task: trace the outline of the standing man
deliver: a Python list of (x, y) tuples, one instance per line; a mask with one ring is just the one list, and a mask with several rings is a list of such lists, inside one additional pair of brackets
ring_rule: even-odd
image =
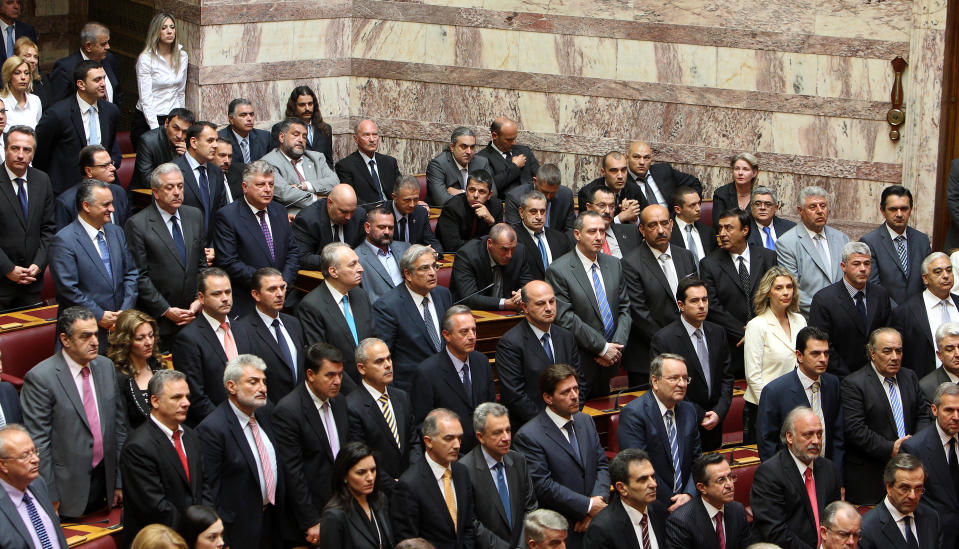
[(522, 197), (532, 190), (536, 190), (543, 194), (547, 201), (546, 205), (545, 226), (558, 232), (564, 233), (571, 228), (575, 217), (572, 192), (569, 187), (562, 185), (561, 173), (555, 164), (549, 163), (541, 166), (537, 171), (530, 184), (523, 184), (512, 188), (506, 195), (505, 216), (505, 221), (513, 226), (520, 222), (518, 210)]
[(393, 240), (395, 222), (392, 210), (380, 205), (369, 211), (364, 226), (366, 233), (366, 239), (356, 247), (355, 251), (366, 274), (362, 284), (372, 302), (378, 301), (379, 297), (402, 283), (403, 279), (399, 269), (400, 258), (410, 246), (407, 242)]
[(104, 99), (116, 106), (118, 110), (121, 106), (122, 94), (118, 72), (116, 59), (110, 51), (110, 33), (109, 29), (98, 23), (92, 21), (85, 24), (80, 31), (80, 51), (56, 61), (50, 74), (51, 97), (54, 102), (70, 97), (75, 87), (75, 67), (85, 61), (94, 61), (102, 64), (105, 70)]
[(306, 138), (307, 134), (307, 126), (301, 119), (289, 118), (279, 124), (279, 146), (261, 158), (274, 167), (277, 178), (276, 185), (276, 200), (287, 209), (289, 214), (296, 215), (303, 209), (315, 202), (320, 195), (325, 196), (338, 184), (337, 175), (329, 168), (323, 154), (312, 150), (307, 150)]
[(396, 181), (401, 177), (397, 161), (394, 157), (377, 152), (380, 140), (378, 126), (370, 120), (362, 120), (355, 126), (353, 138), (358, 150), (336, 162), (335, 169), (339, 181), (352, 186), (357, 194), (358, 201), (370, 209), (375, 205), (385, 202), (394, 194)]
[(673, 198), (674, 230), (671, 235), (671, 244), (685, 248), (691, 252), (698, 269), (699, 261), (706, 257), (710, 252), (716, 249), (716, 227), (707, 226), (700, 221), (701, 215), (701, 197), (697, 191), (689, 187), (681, 187), (675, 190)]
[(3, 56), (3, 60), (14, 55), (14, 45), (17, 40), (22, 37), (27, 37), (35, 43), (38, 43), (36, 32), (33, 26), (28, 23), (18, 20), (21, 13), (21, 5), (20, 0), (3, 0), (0, 4), (0, 29), (2, 29), (3, 47), (2, 52)]
[(920, 386), (925, 397), (931, 402), (939, 385), (946, 382), (959, 383), (959, 323), (948, 322), (940, 325), (936, 332), (937, 357), (942, 361), (942, 366), (920, 379)]
[[(631, 223), (623, 224), (614, 221), (613, 216), (616, 208), (615, 193), (609, 187), (599, 186), (591, 191), (584, 209), (599, 214), (605, 222), (602, 250), (605, 254), (621, 259), (639, 244), (638, 234)], [(572, 228), (568, 232), (572, 246), (575, 247), (575, 239), (572, 235)]]
[(775, 190), (769, 187), (761, 186), (755, 186), (751, 193), (750, 211), (754, 222), (750, 228), (749, 239), (750, 244), (760, 245), (772, 251), (776, 251), (776, 243), (779, 237), (795, 226), (795, 222), (780, 217), (776, 215), (781, 205)]
[(545, 221), (548, 216), (549, 203), (546, 197), (538, 190), (529, 190), (519, 200), (520, 205), (518, 209), (520, 221), (511, 225), (517, 234), (518, 242), (524, 246), (526, 253), (526, 265), (533, 280), (545, 280), (546, 272), (553, 261), (570, 251), (569, 240), (560, 232), (545, 226)]
[(628, 176), (627, 161), (626, 157), (619, 151), (610, 151), (604, 155), (601, 161), (601, 176), (581, 188), (578, 192), (578, 201), (581, 211), (584, 204), (593, 201), (595, 191), (599, 188), (606, 187), (613, 192), (613, 206), (610, 212), (611, 222), (620, 223), (634, 223), (638, 218), (640, 212), (648, 203), (641, 188)]
[(643, 195), (648, 205), (660, 204), (672, 210), (675, 205), (672, 201), (676, 189), (683, 186), (695, 189), (702, 197), (703, 191), (703, 186), (699, 179), (692, 175), (674, 169), (669, 163), (663, 162), (653, 163), (653, 157), (651, 148), (649, 144), (641, 141), (635, 141), (630, 144), (627, 154), (629, 172), (628, 177), (643, 191)]
[(337, 184), (326, 198), (319, 199), (296, 215), (292, 223), (292, 228), (302, 254), (301, 269), (319, 269), (321, 262), (320, 254), (327, 244), (337, 242), (346, 243), (350, 248), (354, 248), (362, 242), (365, 236), (364, 225), (366, 218), (366, 210), (358, 205), (355, 192), (351, 186), (344, 184)]
[(195, 121), (193, 112), (184, 108), (177, 108), (170, 111), (162, 127), (150, 130), (140, 136), (140, 143), (136, 145), (136, 159), (133, 180), (129, 186), (134, 189), (146, 187), (149, 183), (150, 176), (155, 168), (162, 164), (172, 162), (174, 158), (186, 153), (186, 133)]
[(505, 197), (509, 191), (518, 186), (526, 184), (532, 184), (534, 177), (538, 174), (539, 164), (529, 146), (516, 143), (518, 128), (515, 122), (505, 117), (499, 117), (490, 124), (491, 139), (487, 146), (476, 154), (488, 160), (498, 196)]
[[(429, 161), (427, 168), (428, 201), (431, 206), (442, 207), (453, 196), (465, 192), (468, 182), (468, 175), (473, 172), (479, 170), (490, 172), (489, 162), (486, 157), (476, 155), (476, 137), (472, 129), (461, 126), (454, 129), (451, 135), (449, 149), (441, 152)], [(490, 180), (490, 192), (495, 193)]]
[(270, 133), (265, 130), (255, 128), (255, 114), (252, 102), (244, 98), (235, 98), (229, 103), (228, 110), (229, 125), (218, 131), (218, 136), (232, 143), (235, 158), (233, 169), (240, 175), (245, 165), (261, 158), (269, 152), (271, 139)]
[(413, 244), (419, 244), (430, 246), (439, 254), (443, 253), (442, 246), (434, 234), (429, 221), (429, 210), (419, 203), (419, 183), (415, 177), (408, 175), (399, 176), (394, 188), (391, 201), (386, 202), (385, 207), (393, 211), (395, 222), (395, 240)]
[(101, 145), (88, 145), (79, 151), (79, 160), (80, 178), (77, 183), (57, 195), (55, 205), (55, 214), (57, 230), (61, 229), (76, 219), (78, 213), (77, 208), (76, 197), (80, 181), (87, 179), (95, 179), (109, 184), (114, 200), (114, 211), (111, 216), (111, 221), (122, 228), (130, 215), (130, 210), (126, 190), (123, 186), (117, 184), (116, 167), (112, 164), (110, 153)]
[[(935, 511), (919, 504), (923, 496), (923, 488), (926, 475), (922, 462), (910, 454), (902, 453), (892, 458), (883, 470), (883, 481), (886, 493), (885, 499), (863, 517), (859, 547), (863, 549), (895, 548), (912, 549), (939, 549), (945, 547), (943, 525), (941, 518)], [(952, 525), (948, 525), (950, 535), (954, 535)]]
[(179, 167), (184, 178), (184, 204), (200, 209), (204, 215), (204, 226), (208, 237), (206, 242), (211, 242), (215, 233), (215, 214), (228, 203), (227, 192), (222, 171), (214, 162), (217, 149), (217, 139), (216, 126), (210, 122), (196, 121), (187, 131), (185, 138), (187, 146), (184, 154), (175, 158), (171, 161)]
[(474, 239), (467, 242), (457, 251), (453, 265), (450, 287), (454, 300), (465, 303), (472, 308), (482, 310), (518, 310), (520, 301), (519, 289), (532, 279), (525, 259), (526, 249), (517, 243), (516, 231), (510, 226), (504, 223), (498, 223), (491, 228), (488, 236)]

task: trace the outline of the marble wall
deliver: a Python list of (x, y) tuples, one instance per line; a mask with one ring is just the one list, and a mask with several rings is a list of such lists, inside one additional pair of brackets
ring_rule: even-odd
[[(728, 159), (740, 151), (754, 151), (761, 161), (761, 182), (779, 189), (790, 212), (798, 189), (811, 183), (825, 186), (836, 195), (832, 217), (855, 234), (878, 222), (877, 197), (886, 184), (903, 183), (917, 195), (915, 223), (927, 231), (932, 225), (943, 59), (946, 0), (817, 0), (789, 3), (748, 0), (432, 0), (335, 0), (323, 3), (299, 0), (178, 0), (161, 2), (190, 26), (190, 104), (204, 118), (225, 124), (227, 102), (238, 95), (253, 99), (264, 127), (281, 117), (290, 88), (305, 83), (317, 90), (323, 115), (335, 127), (337, 157), (351, 152), (350, 125), (367, 116), (379, 123), (384, 151), (397, 157), (404, 172), (422, 172), (456, 125), (472, 126), (485, 144), (490, 120), (503, 114), (520, 122), (522, 141), (531, 145), (540, 160), (558, 163), (566, 184), (575, 188), (598, 176), (597, 157), (639, 138), (651, 142), (656, 158), (698, 175), (710, 190), (731, 180)], [(911, 62), (904, 79), (906, 121), (899, 143), (890, 141), (885, 117), (893, 80), (890, 61), (899, 55)]]

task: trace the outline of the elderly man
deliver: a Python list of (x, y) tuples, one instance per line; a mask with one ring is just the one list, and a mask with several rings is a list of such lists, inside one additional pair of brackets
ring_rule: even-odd
[(926, 473), (922, 463), (916, 457), (906, 453), (901, 453), (889, 460), (883, 472), (883, 482), (885, 486), (886, 498), (863, 517), (861, 535), (859, 545), (860, 549), (940, 549), (946, 546), (944, 535), (948, 532), (951, 542), (955, 534), (954, 529), (955, 523), (945, 524), (934, 510), (919, 505), (923, 495), (923, 489)]
[(862, 518), (855, 506), (843, 501), (835, 501), (826, 506), (821, 517), (820, 535), (822, 549), (856, 549), (860, 538)]
[(757, 186), (752, 189), (750, 200), (750, 210), (753, 220), (750, 230), (749, 237), (749, 243), (761, 246), (775, 252), (777, 239), (797, 224), (795, 222), (776, 216), (781, 204), (774, 188), (763, 186)]
[[(466, 191), (468, 176), (471, 172), (479, 170), (490, 172), (490, 164), (486, 157), (476, 155), (476, 137), (472, 129), (461, 126), (454, 129), (451, 135), (449, 147), (429, 161), (426, 174), (428, 189), (427, 199), (431, 206), (442, 207), (451, 198)], [(490, 190), (495, 196), (495, 191), (490, 180)]]
[(119, 108), (123, 97), (118, 76), (117, 64), (116, 59), (110, 51), (110, 30), (101, 24), (92, 21), (85, 24), (80, 30), (80, 50), (55, 62), (50, 74), (51, 101), (55, 102), (70, 97), (75, 89), (74, 68), (84, 60), (90, 60), (102, 63), (106, 74), (105, 85), (106, 89), (104, 99), (112, 103)]
[(399, 176), (392, 194), (392, 200), (387, 202), (385, 206), (393, 211), (395, 222), (395, 240), (412, 244), (419, 244), (430, 246), (438, 253), (443, 253), (442, 246), (434, 234), (429, 221), (429, 209), (419, 203), (419, 183), (415, 177), (409, 175)]
[(288, 118), (279, 125), (279, 146), (265, 155), (261, 159), (274, 167), (277, 175), (275, 197), (277, 202), (285, 207), (290, 215), (296, 215), (303, 209), (317, 201), (317, 195), (327, 195), (338, 183), (338, 177), (328, 166), (323, 154), (306, 148), (307, 125), (300, 119)]
[(947, 322), (940, 325), (936, 332), (937, 356), (942, 363), (940, 367), (921, 378), (919, 383), (922, 391), (927, 400), (932, 401), (936, 391), (940, 384), (948, 382), (955, 384), (959, 383), (959, 322)]
[(307, 207), (295, 217), (292, 224), (293, 232), (303, 255), (300, 264), (301, 268), (315, 270), (320, 268), (321, 260), (321, 252), (327, 244), (334, 242), (342, 242), (353, 248), (359, 245), (365, 237), (364, 226), (366, 218), (366, 210), (357, 204), (357, 197), (352, 187), (345, 184), (337, 184), (328, 195)]
[(519, 289), (533, 279), (525, 261), (526, 248), (517, 242), (516, 230), (504, 223), (498, 223), (492, 227), (488, 236), (469, 241), (456, 252), (452, 273), (450, 288), (455, 301), (464, 303), (472, 308), (482, 310), (518, 310), (520, 301)]
[(524, 184), (531, 184), (538, 173), (539, 164), (530, 147), (516, 143), (518, 132), (518, 125), (507, 117), (499, 117), (492, 122), (490, 126), (491, 139), (487, 146), (478, 152), (478, 156), (485, 157), (489, 162), (495, 185), (497, 194), (502, 197), (514, 188)]
[(357, 146), (357, 150), (337, 162), (335, 168), (339, 181), (352, 186), (356, 192), (359, 202), (370, 207), (387, 201), (394, 192), (395, 184), (401, 176), (396, 158), (378, 152), (380, 137), (377, 125), (372, 120), (361, 120), (354, 129), (353, 139)]
[(533, 549), (566, 549), (565, 541), (568, 535), (568, 523), (564, 517), (555, 511), (540, 508), (528, 514), (523, 524), (525, 535), (524, 548)]

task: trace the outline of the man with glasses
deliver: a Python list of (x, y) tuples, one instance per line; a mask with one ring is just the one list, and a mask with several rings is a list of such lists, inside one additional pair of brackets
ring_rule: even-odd
[(862, 518), (857, 509), (850, 504), (842, 501), (835, 501), (825, 507), (821, 520), (820, 535), (822, 540), (821, 549), (853, 549), (857, 547), (860, 536)]
[(750, 212), (754, 222), (750, 225), (749, 244), (762, 246), (775, 252), (776, 243), (779, 237), (795, 226), (795, 222), (783, 218), (776, 215), (781, 205), (775, 190), (769, 187), (757, 186), (751, 192)]
[[(863, 518), (861, 536), (859, 547), (863, 549), (890, 549), (940, 549), (944, 547), (942, 524), (937, 513), (927, 506), (919, 506), (924, 490), (925, 471), (922, 463), (916, 457), (906, 453), (899, 453), (888, 462), (883, 472), (883, 479), (887, 497)], [(948, 526), (953, 536), (955, 523)]]
[(24, 428), (14, 423), (0, 429), (0, 486), (4, 490), (0, 495), (0, 547), (7, 549), (67, 549), (67, 545), (56, 513), (47, 494), (49, 489), (39, 475), (39, 454), (31, 438)]

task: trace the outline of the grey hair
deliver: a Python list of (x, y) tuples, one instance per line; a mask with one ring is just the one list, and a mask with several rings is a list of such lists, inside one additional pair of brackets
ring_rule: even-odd
[(472, 415), (473, 427), (475, 432), (485, 432), (485, 429), (488, 416), (499, 417), (508, 416), (508, 411), (506, 407), (496, 402), (485, 402), (476, 407)]
[(926, 472), (922, 462), (916, 457), (910, 454), (900, 451), (897, 455), (888, 461), (883, 471), (883, 482), (887, 485), (895, 485), (895, 474), (897, 470), (909, 471), (913, 471), (921, 468), (925, 477)]
[(356, 363), (363, 363), (365, 364), (368, 358), (368, 349), (372, 346), (378, 343), (386, 344), (383, 340), (375, 337), (369, 337), (360, 341), (356, 348), (354, 357)]
[(9, 423), (0, 429), (0, 459), (9, 459), (13, 456), (7, 456), (7, 438), (10, 433), (17, 432), (25, 434), (30, 438), (30, 435), (26, 428), (19, 424), (13, 423)]
[(581, 212), (575, 219), (573, 225), (574, 230), (582, 230), (584, 223), (586, 218), (593, 217), (604, 219), (599, 214), (590, 210), (586, 210)]
[(527, 514), (524, 523), (526, 539), (540, 543), (546, 540), (546, 530), (563, 531), (568, 531), (568, 522), (563, 516), (555, 511), (543, 508), (539, 508)]
[(451, 306), (444, 314), (441, 321), (441, 329), (444, 331), (451, 331), (452, 327), (452, 317), (459, 315), (469, 315), (472, 319), (472, 311), (468, 306), (460, 304)]
[(178, 166), (171, 162), (161, 164), (154, 169), (150, 176), (150, 181), (151, 189), (158, 189), (164, 184), (160, 176), (175, 172), (182, 176), (182, 172)]
[(959, 322), (952, 321), (941, 324), (935, 333), (935, 341), (937, 348), (938, 348), (942, 341), (948, 337), (955, 336), (959, 336)]
[(428, 253), (432, 254), (434, 261), (436, 260), (438, 256), (435, 250), (431, 247), (419, 244), (412, 244), (407, 250), (401, 258), (399, 267), (401, 274), (407, 272), (412, 272), (413, 264), (417, 262), (422, 255)]
[(266, 364), (260, 357), (250, 354), (241, 354), (227, 362), (224, 369), (223, 380), (224, 385), (229, 382), (238, 383), (242, 377), (244, 369), (248, 367), (252, 367), (261, 372), (265, 372), (267, 368)]
[(153, 374), (148, 383), (148, 398), (154, 396), (160, 397), (165, 389), (167, 383), (182, 380), (186, 381), (186, 375), (181, 371), (177, 370), (161, 369)]
[(260, 175), (275, 175), (275, 168), (264, 160), (256, 160), (246, 165), (243, 170), (242, 177), (243, 182), (248, 183), (252, 181), (255, 176)]
[(805, 204), (807, 198), (812, 197), (824, 197), (829, 202), (830, 198), (830, 194), (823, 188), (819, 186), (807, 186), (800, 190), (798, 197), (798, 204), (801, 206)]
[(550, 186), (561, 185), (561, 173), (557, 165), (552, 163), (547, 163), (540, 166), (535, 175), (537, 181), (545, 185)]
[(678, 354), (672, 353), (662, 353), (653, 358), (653, 359), (650, 363), (650, 379), (654, 376), (658, 378), (662, 376), (662, 370), (664, 361), (668, 359), (675, 360), (685, 363), (686, 362), (684, 357)]
[(930, 254), (924, 258), (921, 264), (921, 274), (925, 275), (928, 274), (928, 270), (929, 264), (935, 260), (942, 257), (948, 259), (948, 256), (942, 252), (938, 251)]
[(532, 189), (523, 194), (520, 200), (520, 207), (525, 208), (529, 207), (528, 203), (532, 200), (547, 200), (544, 194), (536, 189)]
[(238, 106), (246, 105), (247, 106), (254, 107), (251, 101), (245, 98), (235, 98), (229, 103), (228, 110), (228, 116), (234, 116)]
[(894, 328), (886, 326), (878, 328), (872, 332), (871, 332), (867, 342), (867, 351), (872, 352), (876, 352), (877, 348), (876, 342), (878, 337), (886, 333), (893, 333), (900, 337), (900, 343), (902, 339), (901, 333)]
[(445, 408), (436, 408), (429, 412), (423, 422), (421, 429), (423, 436), (434, 437), (439, 433), (439, 420), (454, 420), (459, 421), (459, 416), (454, 412)]
[(959, 396), (959, 385), (950, 381), (948, 381), (939, 385), (936, 389), (932, 404), (936, 406), (940, 406), (942, 401), (942, 396)]
[(465, 136), (470, 136), (475, 138), (475, 132), (471, 128), (464, 126), (460, 126), (455, 128), (451, 134), (450, 141), (454, 147), (457, 143), (459, 138)]
[(844, 501), (837, 500), (827, 505), (824, 510), (821, 519), (821, 525), (830, 529), (835, 526), (837, 517), (841, 512), (854, 517), (861, 522), (861, 517), (856, 507)]
[(419, 183), (415, 176), (408, 175), (402, 175), (396, 182), (393, 189), (394, 193), (398, 193), (402, 189), (410, 188), (414, 188), (419, 192)]
[(847, 263), (852, 255), (862, 255), (871, 256), (871, 251), (869, 247), (866, 243), (858, 241), (850, 241), (845, 244), (842, 249), (842, 262)]
[(778, 205), (779, 201), (778, 194), (773, 188), (765, 186), (755, 186), (751, 192), (750, 201), (754, 201), (757, 195), (770, 195), (772, 198), (774, 203)]
[(780, 441), (783, 447), (788, 447), (789, 446), (787, 441), (786, 434), (791, 432), (795, 437), (794, 425), (797, 420), (809, 414), (816, 415), (814, 410), (807, 406), (796, 406), (785, 416), (780, 432)]
[(109, 37), (110, 33), (109, 29), (105, 26), (99, 23), (91, 21), (85, 24), (80, 31), (81, 45), (84, 45), (88, 43), (95, 43), (99, 35), (103, 34)]
[(517, 236), (513, 227), (506, 223), (498, 223), (492, 226), (488, 234), (489, 239), (495, 243), (499, 242), (501, 238), (506, 238), (511, 242), (516, 240)]
[(340, 256), (341, 251), (345, 249), (351, 250), (352, 249), (348, 244), (341, 242), (333, 242), (324, 246), (320, 255), (320, 269), (324, 277), (329, 276), (329, 269), (333, 267), (337, 262)]

